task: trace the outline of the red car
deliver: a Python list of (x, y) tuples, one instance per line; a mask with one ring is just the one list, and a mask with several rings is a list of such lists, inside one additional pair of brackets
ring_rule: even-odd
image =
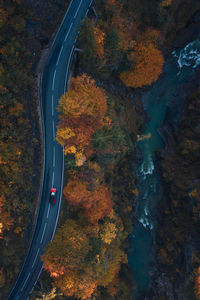
[(51, 188), (50, 190), (49, 201), (51, 203), (55, 203), (56, 197), (56, 189), (55, 188)]

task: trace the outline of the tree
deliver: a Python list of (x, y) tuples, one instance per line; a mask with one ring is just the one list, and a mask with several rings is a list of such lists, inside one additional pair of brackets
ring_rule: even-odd
[(76, 166), (81, 166), (84, 162), (88, 154), (92, 137), (96, 129), (100, 128), (106, 124), (107, 120), (105, 116), (107, 109), (107, 101), (104, 91), (100, 88), (95, 86), (95, 81), (93, 80), (85, 74), (71, 79), (70, 90), (60, 98), (58, 110), (62, 113), (57, 132), (57, 140), (60, 144), (65, 146), (64, 152), (66, 156), (69, 152), (71, 154), (75, 154), (76, 162)]
[(160, 4), (161, 7), (168, 7), (172, 4), (172, 0), (162, 0)]
[(126, 255), (122, 249), (120, 244), (121, 242), (120, 238), (123, 227), (121, 220), (115, 214), (113, 210), (112, 210), (106, 218), (106, 222), (102, 221), (101, 224), (94, 224), (87, 223), (83, 216), (79, 217), (76, 221), (71, 219), (67, 220), (57, 232), (53, 241), (49, 243), (42, 258), (44, 265), (44, 269), (48, 271), (54, 280), (54, 284), (67, 296), (74, 296), (81, 299), (88, 299), (96, 290), (98, 286), (109, 287), (110, 293), (114, 293), (116, 290), (117, 277), (122, 263), (126, 263), (127, 261)]
[(99, 185), (98, 189), (92, 190), (90, 189), (89, 184), (85, 181), (83, 181), (76, 177), (69, 180), (63, 192), (66, 200), (68, 201), (70, 205), (74, 206), (77, 208), (82, 208), (86, 217), (90, 222), (94, 224), (104, 217), (110, 213), (113, 204), (110, 198), (110, 194), (104, 184)]
[(91, 275), (87, 270), (87, 266), (86, 257), (91, 248), (89, 241), (89, 237), (88, 232), (94, 232), (94, 231), (79, 225), (76, 221), (69, 219), (57, 232), (53, 241), (48, 245), (42, 258), (44, 262), (44, 267), (50, 274), (55, 279), (55, 283), (58, 288), (67, 296), (75, 296), (82, 299), (87, 299), (93, 293), (97, 286), (97, 281)]
[(45, 251), (45, 253), (42, 257), (44, 264), (44, 268), (49, 272), (52, 277), (58, 277), (64, 274), (69, 270), (73, 270), (75, 271), (79, 269), (84, 264), (84, 260), (90, 249), (89, 240), (87, 236), (83, 231), (79, 225), (79, 224), (74, 221), (69, 219), (58, 231), (54, 239), (48, 246)]
[(112, 23), (113, 27), (117, 29), (119, 36), (119, 45), (121, 50), (126, 51), (130, 49), (132, 49), (135, 44), (135, 40), (138, 35), (138, 33), (137, 24), (134, 22), (132, 17), (127, 17), (127, 15), (123, 16), (122, 14), (118, 14), (113, 18)]
[(120, 284), (119, 279), (119, 277), (117, 276), (110, 282), (112, 283), (109, 283), (107, 287), (106, 287), (109, 294), (113, 297), (114, 297), (117, 292), (119, 287), (119, 282)]
[(102, 58), (103, 60), (104, 52), (104, 45), (105, 35), (104, 31), (102, 31), (99, 27), (95, 27), (94, 30), (95, 41), (97, 46), (97, 54), (101, 60)]
[(69, 91), (60, 98), (58, 110), (62, 113), (64, 117), (77, 118), (83, 115), (89, 116), (95, 119), (102, 124), (107, 108), (106, 96), (103, 90), (95, 85), (95, 81), (85, 74), (71, 79), (70, 83), (70, 87)]
[[(109, 147), (112, 149), (112, 153), (114, 153), (114, 149), (117, 150), (121, 149), (125, 146), (127, 146), (127, 135), (125, 131), (117, 125), (114, 125), (111, 129), (105, 128), (105, 127), (101, 129), (97, 130), (93, 136), (93, 140), (92, 141), (94, 148), (98, 150), (102, 150)], [(112, 146), (113, 144), (113, 148)]]
[(103, 228), (102, 233), (101, 231), (100, 235), (102, 239), (106, 244), (110, 244), (116, 237), (118, 231), (115, 224), (111, 222), (105, 222)]
[(85, 69), (90, 71), (94, 69), (94, 65), (96, 64), (96, 59), (98, 55), (97, 53), (98, 49), (94, 33), (94, 28), (93, 21), (89, 19), (86, 17), (81, 27), (79, 38), (80, 44), (81, 42), (81, 47), (83, 48), (83, 52), (81, 53), (82, 57), (82, 61), (81, 59), (84, 69)]
[(139, 43), (135, 48), (133, 55), (135, 59), (135, 64), (130, 71), (121, 73), (120, 78), (126, 86), (131, 87), (141, 87), (145, 85), (149, 85), (156, 81), (161, 73), (164, 62), (164, 59), (161, 52), (151, 43), (143, 44), (145, 43)]
[[(69, 127), (59, 127), (57, 131), (57, 141), (62, 145), (64, 145), (66, 141), (75, 136), (75, 134), (71, 128)], [(75, 153), (75, 148), (74, 151), (71, 149), (70, 153)]]
[(107, 63), (112, 64), (114, 64), (119, 61), (119, 43), (120, 39), (119, 34), (117, 30), (118, 29), (112, 28), (114, 27), (109, 27), (106, 32), (105, 43), (105, 50), (107, 59)]
[(127, 257), (123, 250), (121, 249), (117, 240), (115, 240), (108, 246), (110, 247), (102, 246), (100, 253), (96, 256), (96, 262), (93, 266), (95, 275), (98, 279), (98, 285), (104, 286), (105, 287), (112, 282), (119, 272), (122, 263), (127, 263)]
[(89, 299), (97, 287), (97, 282), (94, 278), (87, 276), (83, 273), (73, 272), (70, 271), (65, 273), (62, 277), (56, 279), (55, 282), (56, 286), (58, 286), (65, 295), (69, 297), (70, 296), (74, 296), (80, 299)]

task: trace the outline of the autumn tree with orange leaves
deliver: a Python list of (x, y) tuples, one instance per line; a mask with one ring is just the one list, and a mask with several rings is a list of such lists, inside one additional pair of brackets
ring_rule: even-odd
[(98, 188), (92, 191), (90, 186), (87, 181), (82, 181), (76, 177), (71, 177), (63, 191), (66, 200), (70, 203), (69, 204), (77, 208), (83, 208), (85, 215), (90, 222), (94, 224), (104, 217), (110, 213), (113, 204), (110, 198), (110, 194), (108, 190), (104, 184), (100, 184)]
[[(89, 299), (99, 286), (108, 287), (116, 277), (117, 279), (121, 264), (127, 262), (126, 256), (120, 245), (120, 233), (123, 229), (123, 228), (118, 221), (116, 226), (118, 234), (119, 235), (113, 234), (113, 227), (111, 230), (111, 234), (109, 234), (109, 227), (103, 223), (94, 226), (81, 221), (69, 219), (65, 223), (57, 232), (53, 241), (48, 245), (42, 258), (44, 265), (44, 269), (48, 271), (50, 275), (54, 280), (55, 286), (59, 288), (66, 296), (74, 296), (80, 299)], [(113, 210), (107, 218), (106, 224), (112, 223), (116, 217)], [(105, 231), (107, 236), (109, 236), (109, 243), (100, 237)], [(113, 289), (117, 290), (117, 286)]]
[(58, 110), (63, 113), (63, 117), (77, 118), (83, 115), (89, 116), (93, 118), (97, 121), (98, 125), (97, 126), (101, 125), (103, 121), (103, 118), (105, 114), (107, 109), (106, 96), (103, 90), (95, 85), (95, 81), (85, 74), (71, 79), (69, 91), (64, 95), (60, 98)]
[(81, 157), (84, 162), (84, 157), (82, 156), (87, 156), (87, 152), (91, 142), (92, 136), (96, 129), (103, 127), (106, 120), (105, 116), (107, 109), (107, 101), (105, 92), (100, 88), (95, 85), (95, 81), (85, 74), (71, 79), (70, 87), (69, 91), (60, 98), (58, 110), (61, 114), (60, 121), (58, 126), (57, 135), (57, 141), (66, 148), (63, 149), (66, 156), (69, 153), (75, 154), (80, 163)]
[(134, 51), (132, 54), (135, 61), (135, 64), (130, 71), (124, 72), (121, 73), (120, 78), (124, 84), (128, 87), (135, 87), (135, 88), (144, 86), (145, 85), (149, 85), (156, 81), (161, 73), (164, 62), (164, 59), (162, 54), (160, 50), (159, 51), (153, 43), (148, 43), (146, 44), (142, 43), (138, 43), (136, 47), (135, 46)]
[(44, 260), (45, 264), (44, 267), (50, 272), (51, 276), (56, 277), (63, 275), (66, 269), (76, 270), (78, 265), (82, 265), (85, 257), (90, 249), (89, 241), (85, 233), (81, 229), (79, 225), (73, 220), (67, 220), (65, 224), (59, 229), (56, 235), (54, 240), (50, 244), (45, 252)]
[(42, 258), (44, 262), (44, 269), (46, 269), (55, 280), (56, 286), (60, 288), (66, 296), (75, 296), (82, 299), (86, 299), (91, 296), (94, 290), (97, 286), (97, 283), (87, 272), (85, 261), (85, 259), (91, 247), (89, 243), (89, 239), (86, 233), (82, 229), (75, 221), (71, 220), (67, 220), (65, 224), (59, 229), (54, 239), (51, 243), (47, 248)]

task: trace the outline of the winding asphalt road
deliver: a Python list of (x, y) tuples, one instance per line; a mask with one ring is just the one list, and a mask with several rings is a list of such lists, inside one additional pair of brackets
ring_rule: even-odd
[[(44, 175), (41, 202), (34, 234), (28, 253), (23, 266), (15, 284), (7, 300), (24, 300), (29, 298), (29, 294), (33, 289), (39, 277), (43, 267), (43, 264), (40, 258), (44, 251), (44, 249), (48, 242), (53, 239), (59, 218), (62, 197), (64, 166), (64, 158), (62, 148), (56, 141), (56, 127), (58, 123), (58, 114), (56, 109), (58, 104), (58, 100), (63, 93), (67, 90), (67, 84), (69, 77), (72, 58), (79, 27), (82, 20), (87, 13), (88, 9), (93, 0), (72, 0), (69, 6), (55, 39), (43, 74), (42, 87), (42, 110), (44, 129), (44, 138), (45, 144)], [(51, 187), (57, 188), (57, 195), (55, 205), (49, 203), (49, 192)]]

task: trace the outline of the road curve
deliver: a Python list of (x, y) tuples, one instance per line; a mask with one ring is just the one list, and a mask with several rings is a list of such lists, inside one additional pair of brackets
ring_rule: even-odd
[[(43, 75), (42, 86), (42, 110), (44, 129), (44, 177), (42, 191), (41, 201), (36, 224), (32, 240), (27, 256), (14, 286), (7, 299), (10, 300), (24, 300), (29, 298), (29, 294), (33, 289), (41, 273), (43, 265), (40, 257), (43, 253), (45, 247), (49, 241), (53, 239), (59, 218), (62, 197), (64, 166), (64, 157), (62, 148), (56, 141), (56, 127), (58, 123), (58, 114), (56, 108), (58, 104), (58, 100), (62, 94), (66, 91), (70, 71), (70, 67), (78, 31), (81, 21), (87, 13), (88, 9), (93, 0), (72, 0), (69, 6), (52, 46)], [(49, 193), (51, 187), (57, 188), (57, 195), (55, 205), (48, 203)]]

